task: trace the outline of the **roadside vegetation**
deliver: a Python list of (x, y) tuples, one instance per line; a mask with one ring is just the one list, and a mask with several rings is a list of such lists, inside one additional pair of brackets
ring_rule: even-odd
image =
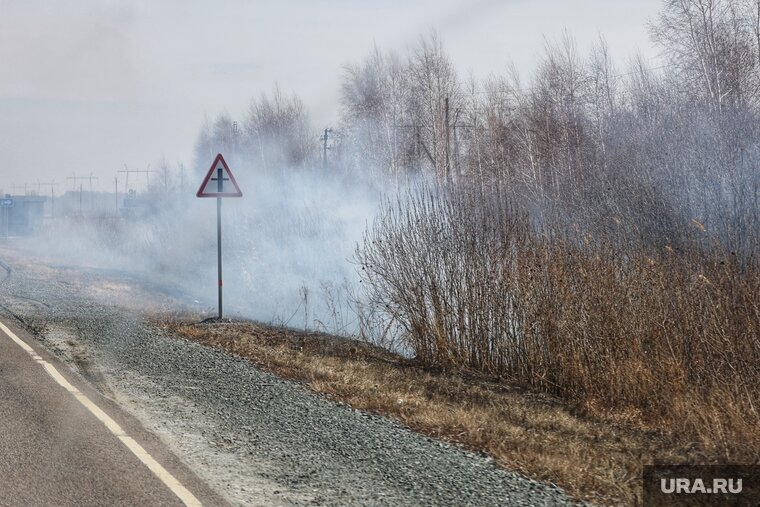
[(454, 442), (470, 449), (487, 453), (502, 465), (530, 476), (559, 484), (575, 497), (605, 505), (641, 503), (641, 466), (658, 460), (669, 463), (710, 463), (716, 458), (698, 444), (655, 428), (643, 429), (623, 413), (593, 417), (583, 408), (554, 396), (519, 387), (501, 378), (464, 369), (454, 372), (425, 367), (421, 363), (366, 343), (319, 333), (309, 333), (251, 323), (202, 324), (174, 318), (158, 322), (159, 326), (180, 336), (228, 351), (251, 360), (261, 367), (280, 376), (303, 382), (315, 391), (357, 408), (387, 415), (424, 434)]
[(478, 371), (499, 377), (504, 382), (538, 390), (569, 400), (588, 414), (670, 434), (699, 448), (707, 461), (756, 462), (760, 456), (760, 417), (757, 411), (760, 380), (760, 267), (755, 256), (743, 257), (706, 239), (701, 223), (683, 224), (685, 233), (665, 239), (661, 247), (638, 244), (625, 234), (616, 233), (616, 227), (624, 228), (624, 218), (611, 217), (608, 232), (532, 225), (527, 215), (505, 204), (503, 197), (463, 192), (439, 195), (420, 190), (396, 205), (385, 207), (358, 253), (364, 279), (374, 300), (402, 330), (403, 343), (422, 364), (448, 371)]

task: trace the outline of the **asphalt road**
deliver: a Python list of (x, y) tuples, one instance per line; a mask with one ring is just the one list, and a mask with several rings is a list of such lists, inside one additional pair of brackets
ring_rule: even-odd
[(36, 344), (35, 340), (6, 320), (0, 327), (0, 506), (171, 505), (218, 505), (224, 502), (184, 466), (152, 435), (110, 401), (89, 387), (63, 363)]

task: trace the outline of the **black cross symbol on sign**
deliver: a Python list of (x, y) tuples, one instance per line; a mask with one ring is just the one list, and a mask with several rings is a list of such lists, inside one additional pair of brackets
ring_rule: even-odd
[(217, 170), (217, 177), (213, 178), (211, 178), (211, 181), (217, 181), (217, 190), (219, 193), (223, 193), (224, 183), (224, 181), (229, 181), (229, 178), (224, 177), (224, 170), (221, 166)]

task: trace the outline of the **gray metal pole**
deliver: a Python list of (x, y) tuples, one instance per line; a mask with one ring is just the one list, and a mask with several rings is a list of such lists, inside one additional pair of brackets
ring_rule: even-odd
[(217, 232), (218, 254), (218, 317), (221, 321), (223, 317), (223, 288), (222, 265), (222, 236), (221, 215), (222, 199), (217, 197)]
[[(218, 317), (221, 321), (223, 317), (223, 287), (222, 264), (222, 224), (221, 220), (222, 198), (217, 196), (217, 233), (218, 255)], [(223, 169), (219, 167), (217, 174), (217, 187), (220, 194), (223, 190)]]

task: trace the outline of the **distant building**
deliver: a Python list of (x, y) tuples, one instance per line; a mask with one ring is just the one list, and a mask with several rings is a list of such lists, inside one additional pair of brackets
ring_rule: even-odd
[(14, 196), (7, 194), (2, 198), (0, 198), (0, 233), (4, 236), (13, 236), (32, 235), (40, 229), (43, 221), (45, 205), (48, 197), (30, 195), (24, 196)]
[(136, 192), (134, 190), (130, 190), (128, 194), (124, 197), (120, 211), (121, 215), (126, 218), (138, 218), (146, 216), (150, 213), (155, 204), (151, 199), (143, 197), (138, 197)]

